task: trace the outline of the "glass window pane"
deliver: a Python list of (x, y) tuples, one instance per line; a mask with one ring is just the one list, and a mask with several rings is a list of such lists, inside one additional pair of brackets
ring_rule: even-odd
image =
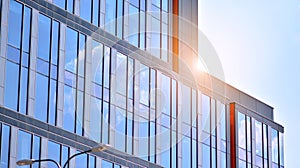
[(20, 62), (20, 50), (12, 46), (8, 45), (7, 48), (7, 59), (15, 63), (19, 64)]
[(279, 152), (280, 158), (280, 165), (283, 166), (284, 166), (284, 134), (280, 132), (279, 133), (279, 146), (280, 154)]
[[(10, 126), (9, 126), (2, 124), (1, 126), (0, 124), (1, 141), (0, 148), (1, 146), (0, 153), (1, 154), (0, 161), (0, 167), (3, 168), (8, 168), (9, 158), (10, 141)], [(2, 130), (1, 128), (2, 125)]]
[(245, 115), (239, 112), (238, 115), (238, 143), (239, 147), (244, 148), (242, 149), (246, 149), (246, 133), (245, 135), (246, 130), (246, 126)]
[(115, 27), (116, 11), (116, 0), (106, 0), (105, 6), (106, 5), (105, 22), (105, 30), (110, 33), (113, 34), (115, 34)]
[(43, 75), (41, 75), (37, 73), (36, 76), (36, 93), (35, 106), (35, 110), (34, 114), (35, 118), (36, 118), (42, 121), (46, 122), (47, 120), (47, 114), (48, 96), (48, 78)]
[(202, 167), (205, 168), (210, 168), (210, 147), (204, 144), (202, 144)]
[(109, 104), (107, 102), (103, 102), (103, 111), (102, 122), (103, 120), (102, 125), (102, 142), (103, 144), (107, 144), (108, 143), (109, 129), (108, 125), (109, 113)]
[(91, 14), (92, 14), (91, 12), (92, 0), (80, 0), (80, 17), (85, 20), (89, 22), (91, 22)]
[(103, 46), (102, 44), (98, 42), (93, 40), (92, 45), (92, 81), (100, 85), (102, 85), (102, 70), (103, 52)]
[(93, 0), (93, 19), (92, 17), (93, 21), (93, 24), (97, 26), (99, 25), (99, 0)]
[(128, 33), (128, 39), (129, 43), (131, 43), (133, 45), (138, 46), (138, 41), (139, 21), (139, 17), (138, 12), (139, 12), (138, 8), (134, 6), (129, 4), (129, 19), (128, 28), (129, 32)]
[[(67, 159), (68, 161), (69, 155), (69, 147), (65, 146), (62, 145), (62, 146), (61, 150), (62, 148), (61, 155), (61, 162), (60, 162), (62, 166), (65, 162), (66, 164)], [(69, 165), (65, 166), (68, 167), (68, 166)]]
[(202, 95), (202, 130), (206, 132), (207, 133), (211, 132), (210, 131), (210, 97), (206, 96), (207, 95)]
[(104, 69), (103, 67), (104, 71), (104, 77), (103, 86), (107, 88), (109, 88), (110, 82), (110, 52), (111, 52), (109, 47), (105, 47), (104, 53), (105, 51), (104, 60)]
[(117, 53), (117, 57), (116, 72), (116, 81), (115, 83), (116, 87), (116, 91), (124, 96), (126, 96), (126, 92), (127, 70), (127, 57), (124, 55), (120, 53)]
[(58, 63), (58, 59), (59, 49), (58, 51), (59, 45), (59, 22), (53, 20), (52, 25), (52, 41), (51, 62), (52, 64), (57, 65)]
[(116, 124), (115, 129), (116, 127), (115, 134), (115, 138), (117, 141), (115, 142), (115, 146), (118, 150), (126, 152), (125, 151), (125, 138), (126, 136), (125, 131), (126, 125), (125, 127), (126, 117), (126, 112), (125, 110), (120, 108), (116, 108), (116, 112), (115, 121)]
[(76, 117), (76, 132), (78, 135), (82, 135), (83, 131), (83, 112), (84, 114), (83, 110), (84, 110), (83, 106), (84, 100), (84, 96), (83, 92), (79, 91), (77, 91), (77, 102)]
[[(60, 144), (54, 143), (56, 142), (48, 141), (48, 158), (51, 159), (55, 160), (58, 164), (60, 160)], [(57, 168), (57, 166), (52, 162), (48, 162), (48, 168)]]
[[(33, 136), (33, 144), (32, 155), (32, 159), (40, 159), (41, 143), (40, 145), (41, 139), (41, 138), (37, 136)], [(37, 164), (33, 164), (32, 167), (35, 168), (39, 168), (40, 164), (39, 166), (39, 163), (35, 163)]]
[[(31, 136), (32, 138), (31, 134), (28, 133), (20, 130), (18, 132), (18, 153), (17, 160), (26, 159), (30, 159), (31, 157)], [(29, 168), (29, 166), (27, 167)]]
[(19, 74), (19, 66), (16, 64), (9, 61), (6, 61), (6, 77), (5, 84), (4, 99), (4, 103), (5, 107), (9, 108), (13, 110), (17, 111), (18, 96), (18, 92)]
[(89, 168), (95, 168), (96, 158), (93, 156), (89, 155)]
[(9, 6), (10, 6), (9, 12), (8, 37), (8, 43), (18, 48), (20, 48), (21, 40), (21, 35), (22, 17), (22, 5), (14, 0), (10, 0)]
[(182, 167), (191, 167), (191, 139), (188, 137), (184, 136), (182, 140)]
[(21, 73), (20, 90), (20, 94), (19, 111), (24, 114), (26, 114), (27, 110), (27, 96), (28, 80), (28, 69), (23, 67), (21, 67)]
[(133, 99), (133, 93), (134, 89), (132, 88), (134, 88), (133, 83), (134, 85), (134, 60), (130, 58), (128, 58), (128, 97), (131, 99)]
[(101, 168), (113, 168), (113, 163), (109, 162), (105, 160), (102, 160), (101, 166), (103, 167)]
[(262, 123), (257, 121), (255, 121), (255, 125), (256, 137), (256, 155), (261, 156), (262, 156), (262, 149), (263, 151), (262, 146)]
[(54, 4), (62, 8), (63, 9), (65, 9), (65, 1), (67, 0), (52, 0), (53, 4)]
[(272, 136), (271, 142), (272, 144), (272, 162), (277, 163), (278, 163), (278, 131), (277, 131), (274, 129), (272, 129), (272, 134), (271, 132)]
[(67, 11), (71, 13), (75, 12), (74, 11), (74, 0), (66, 0), (67, 2)]
[[(170, 89), (171, 91), (170, 86), (171, 88), (170, 84), (171, 82), (169, 77), (162, 74), (161, 77), (161, 91), (162, 93), (160, 102), (161, 106), (162, 113), (164, 113), (168, 115), (169, 117), (170, 115), (170, 103), (171, 105), (170, 98)], [(187, 98), (186, 96), (185, 98)]]
[(46, 61), (49, 61), (50, 55), (50, 39), (51, 19), (48, 17), (42, 14), (39, 14), (38, 21), (38, 57), (41, 58)]
[(25, 52), (29, 53), (30, 36), (31, 22), (31, 9), (25, 6), (24, 9), (23, 31), (23, 44), (22, 42), (23, 48), (22, 48)]
[(90, 138), (95, 141), (100, 143), (101, 121), (102, 102), (101, 100), (94, 97), (91, 97), (91, 104), (90, 121), (90, 128), (94, 128), (92, 129), (90, 129)]
[(86, 36), (82, 34), (80, 34), (79, 37), (79, 53), (78, 60), (79, 58), (78, 63), (78, 75), (81, 75), (79, 76), (84, 77), (84, 71), (85, 67), (84, 69), (85, 61), (85, 50), (86, 40)]
[[(76, 168), (84, 168), (85, 167), (86, 168), (87, 166), (87, 154), (84, 154), (80, 155), (75, 158), (75, 162)], [(77, 151), (78, 154), (80, 151)]]
[(50, 84), (49, 101), (49, 123), (53, 125), (55, 125), (56, 121), (56, 104), (57, 96), (56, 98), (57, 88), (57, 82), (54, 80), (50, 80)]
[(123, 0), (118, 0), (117, 3), (117, 35), (121, 40), (123, 37)]
[(77, 65), (77, 48), (78, 32), (70, 28), (67, 28), (66, 31), (66, 52), (65, 65), (65, 69), (70, 71), (71, 72), (76, 73)]
[(64, 87), (64, 104), (63, 121), (63, 128), (68, 131), (72, 132), (76, 131), (74, 130), (75, 122), (75, 102), (76, 94), (75, 89), (72, 88), (66, 85)]
[(149, 81), (150, 83), (149, 78), (149, 67), (146, 66), (142, 64), (140, 64), (140, 73), (139, 71), (140, 79), (140, 103), (144, 103), (143, 104), (148, 106), (149, 104)]
[[(191, 123), (191, 90), (188, 86), (184, 85), (182, 85), (182, 105), (181, 109), (182, 117), (182, 121), (185, 122), (185, 123), (190, 125)], [(188, 131), (190, 130), (181, 130), (186, 132), (183, 132), (184, 134)]]

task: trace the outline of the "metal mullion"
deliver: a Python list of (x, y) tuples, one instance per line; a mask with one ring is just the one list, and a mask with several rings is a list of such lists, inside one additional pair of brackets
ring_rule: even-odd
[[(60, 22), (56, 21), (58, 22), (58, 42), (57, 40), (58, 44), (57, 43), (58, 47), (58, 51), (57, 52), (58, 56), (56, 64), (57, 69), (58, 69), (59, 65), (59, 55), (60, 51), (59, 53), (60, 47), (59, 49), (60, 44), (60, 40), (59, 40), (61, 36), (60, 33), (60, 26), (61, 26)], [(58, 119), (57, 114), (57, 110), (58, 104), (57, 102), (58, 98), (58, 94), (56, 94), (56, 98), (55, 111), (56, 115), (55, 113), (55, 122), (54, 124), (56, 127), (57, 123), (57, 117)], [(58, 82), (59, 74), (59, 70), (57, 70), (56, 74), (57, 75), (57, 79), (55, 79), (56, 85), (55, 91), (58, 92)]]
[(94, 16), (93, 11), (95, 10), (93, 8), (94, 4), (94, 0), (91, 0), (91, 4), (90, 8), (91, 10), (91, 14), (90, 12), (91, 18), (90, 23), (93, 24), (93, 20)]
[[(76, 75), (75, 73), (76, 79), (75, 94), (75, 108), (74, 123), (75, 121), (74, 128), (74, 133), (77, 134), (77, 128), (76, 130), (77, 126), (77, 103), (78, 105), (77, 100), (78, 100), (77, 95), (78, 89), (77, 91), (78, 87), (78, 71), (79, 61), (77, 61), (76, 62)], [(77, 30), (77, 57), (76, 55), (77, 59), (78, 60), (79, 50), (80, 46), (78, 45), (80, 45), (79, 40), (80, 42), (80, 34)], [(71, 87), (73, 89), (74, 89), (72, 85)]]
[[(112, 53), (112, 48), (109, 47), (109, 52), (110, 50), (109, 57), (109, 61), (108, 65), (109, 63), (108, 75), (109, 85), (108, 83), (109, 89), (108, 87), (109, 92), (108, 105), (108, 127), (107, 129), (108, 133), (107, 138), (109, 144), (110, 141), (110, 117), (111, 117), (110, 113), (111, 107), (110, 109), (111, 101), (111, 77), (110, 79), (112, 68), (112, 58), (111, 60), (112, 56), (113, 52)], [(115, 32), (116, 34), (116, 31)]]
[[(0, 147), (2, 150), (2, 125), (3, 125), (0, 121)], [(0, 160), (2, 158), (2, 154), (0, 150)]]

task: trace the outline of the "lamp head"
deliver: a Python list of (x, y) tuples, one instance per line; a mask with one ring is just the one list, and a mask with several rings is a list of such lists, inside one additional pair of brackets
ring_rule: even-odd
[(103, 151), (109, 148), (110, 147), (112, 147), (110, 145), (106, 144), (100, 144), (96, 146), (91, 149), (91, 152), (98, 152)]
[(30, 165), (34, 163), (34, 160), (26, 159), (22, 160), (20, 160), (15, 163), (19, 166), (21, 166)]

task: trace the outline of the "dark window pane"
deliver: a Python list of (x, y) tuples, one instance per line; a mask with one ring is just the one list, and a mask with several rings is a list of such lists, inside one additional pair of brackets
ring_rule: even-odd
[(16, 48), (9, 45), (7, 45), (7, 59), (11, 61), (19, 64), (20, 62), (20, 50)]
[(76, 131), (74, 130), (75, 116), (75, 102), (76, 94), (75, 89), (72, 88), (66, 85), (64, 87), (64, 104), (63, 121), (63, 128), (68, 131), (72, 132)]
[(8, 33), (8, 43), (18, 48), (20, 48), (21, 40), (21, 34), (22, 16), (22, 5), (14, 0), (10, 0), (9, 7), (10, 5), (9, 16)]
[[(54, 142), (50, 141), (48, 141), (48, 158), (51, 159), (55, 160), (58, 164), (60, 160), (60, 145)], [(48, 168), (57, 168), (57, 166), (52, 162), (48, 162)]]
[(57, 65), (58, 63), (58, 59), (59, 49), (58, 51), (59, 43), (59, 22), (55, 21), (53, 21), (52, 24), (52, 41), (51, 62), (52, 64)]
[(105, 30), (110, 33), (113, 34), (115, 34), (115, 27), (116, 11), (116, 0), (106, 0), (106, 5), (105, 22)]
[(46, 61), (49, 61), (50, 55), (50, 33), (51, 19), (45, 15), (39, 14), (38, 27), (38, 57), (41, 58)]
[(66, 52), (65, 65), (65, 69), (71, 71), (71, 72), (76, 73), (76, 69), (77, 65), (76, 66), (77, 60), (77, 48), (78, 32), (70, 28), (67, 28), (66, 31)]
[(92, 23), (97, 26), (99, 25), (99, 0), (93, 0), (93, 19), (92, 17), (93, 21)]
[(65, 1), (67, 0), (53, 0), (53, 4), (54, 4), (62, 8), (63, 9), (65, 9)]
[(57, 82), (54, 80), (50, 80), (50, 84), (49, 99), (49, 121), (48, 119), (49, 124), (55, 125), (56, 117), (56, 102), (57, 96), (56, 98), (57, 89), (56, 91), (57, 87)]
[(47, 113), (48, 95), (48, 78), (44, 76), (37, 73), (36, 76), (36, 93), (35, 106), (35, 110), (34, 114), (35, 118), (36, 118), (42, 121), (46, 122), (47, 120)]
[(6, 78), (5, 82), (4, 101), (4, 106), (14, 110), (17, 111), (18, 93), (19, 74), (19, 66), (16, 64), (9, 61), (6, 61)]
[(22, 48), (25, 52), (29, 53), (30, 49), (29, 48), (30, 40), (30, 36), (31, 20), (31, 9), (25, 6), (24, 9), (23, 31), (23, 44), (22, 42), (23, 48)]
[(20, 90), (20, 95), (19, 110), (21, 113), (26, 114), (27, 110), (27, 96), (28, 80), (28, 69), (23, 67), (21, 69), (21, 73)]
[[(2, 129), (0, 133), (2, 134), (1, 137), (1, 141), (0, 148), (1, 146), (0, 153), (1, 154), (0, 161), (0, 167), (3, 168), (8, 168), (9, 166), (9, 155), (10, 139), (10, 127), (6, 125), (2, 124)], [(0, 124), (0, 129), (1, 129), (1, 125)]]
[[(18, 132), (18, 151), (17, 160), (26, 159), (30, 159), (31, 157), (31, 136), (32, 138), (31, 134), (28, 133), (20, 130)], [(29, 166), (27, 167), (29, 168)]]
[(92, 15), (91, 10), (92, 0), (80, 0), (80, 17), (89, 22), (91, 22), (91, 13)]

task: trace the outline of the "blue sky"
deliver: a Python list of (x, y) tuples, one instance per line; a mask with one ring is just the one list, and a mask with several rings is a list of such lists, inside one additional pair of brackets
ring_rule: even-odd
[(247, 0), (236, 1), (230, 0), (226, 1), (214, 0), (199, 0), (199, 13), (200, 17), (199, 28), (207, 37), (214, 47), (222, 64), (226, 82), (264, 102), (274, 107), (274, 115), (275, 121), (281, 124), (285, 127), (285, 167), (292, 168), (300, 167), (299, 157), (300, 147), (299, 143), (300, 139), (300, 0)]

